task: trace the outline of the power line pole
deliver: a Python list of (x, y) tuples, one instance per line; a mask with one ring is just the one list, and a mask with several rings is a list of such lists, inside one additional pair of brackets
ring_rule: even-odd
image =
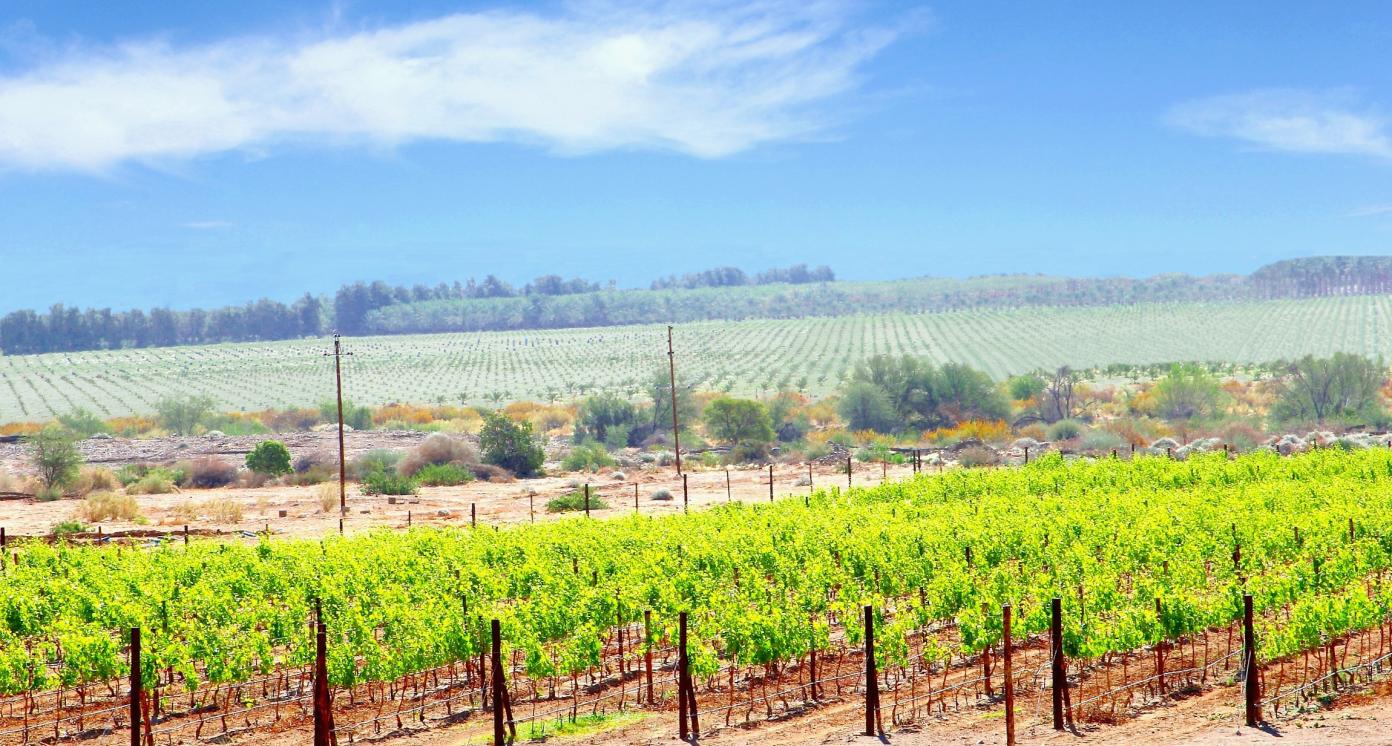
[(334, 357), (336, 386), (338, 429), (338, 445), (340, 508), (341, 515), (346, 515), (347, 511), (346, 502), (346, 470), (344, 424), (341, 369), (341, 357), (354, 354), (342, 351), (340, 336), (336, 331), (333, 336), (334, 346), (333, 352), (324, 355)]
[(673, 343), (673, 327), (668, 325), (668, 339), (669, 373), (672, 413), (674, 445), (675, 461), (678, 474), (683, 474), (680, 451), (679, 429), (677, 399), (677, 392), (675, 380), (675, 367)]

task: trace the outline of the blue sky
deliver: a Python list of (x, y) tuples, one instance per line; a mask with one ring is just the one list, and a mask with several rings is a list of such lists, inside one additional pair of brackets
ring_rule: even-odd
[(754, 270), (797, 262), (831, 265), (844, 279), (1034, 271), (1086, 275), (1243, 272), (1279, 258), (1324, 253), (1392, 253), (1392, 7), (1384, 3), (1029, 3), (981, 2), (530, 3), (362, 2), (93, 3), (74, 0), (8, 0), (0, 15), (0, 310), (67, 304), (189, 307), (327, 291), (354, 279), (437, 282), (493, 273), (518, 283), (548, 272), (641, 286), (655, 276), (730, 264)]

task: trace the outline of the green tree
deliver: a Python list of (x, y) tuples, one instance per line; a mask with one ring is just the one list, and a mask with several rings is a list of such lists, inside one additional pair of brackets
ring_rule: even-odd
[(1317, 423), (1338, 422), (1349, 424), (1380, 423), (1386, 416), (1379, 393), (1387, 378), (1383, 361), (1346, 353), (1335, 353), (1331, 358), (1315, 358), (1309, 355), (1289, 365), (1286, 376), (1271, 414), (1273, 420), (1287, 422), (1292, 421)]
[(77, 477), (83, 459), (77, 447), (73, 434), (56, 425), (49, 425), (29, 439), (30, 452), (32, 463), (45, 487), (51, 490), (59, 490), (70, 486)]
[(180, 435), (191, 435), (196, 427), (211, 411), (215, 403), (211, 397), (200, 395), (190, 395), (185, 397), (164, 399), (156, 403), (156, 409), (161, 424), (172, 433)]
[[(666, 370), (657, 370), (650, 379), (648, 390), (653, 406), (652, 430), (656, 434), (667, 434), (670, 442), (670, 435), (672, 431), (672, 411), (670, 373)], [(676, 395), (678, 418), (683, 432), (687, 431), (691, 423), (696, 420), (699, 410), (694, 398), (692, 387), (679, 378), (677, 378)]]
[(1160, 417), (1170, 420), (1191, 420), (1211, 417), (1219, 411), (1224, 400), (1224, 394), (1217, 379), (1203, 367), (1193, 364), (1174, 364), (1166, 376), (1157, 381), (1153, 390), (1156, 412)]
[(598, 441), (612, 447), (622, 447), (628, 444), (630, 434), (637, 423), (637, 411), (632, 403), (614, 394), (606, 393), (586, 398), (579, 403), (575, 424), (574, 440), (578, 443), (588, 440)]
[[(356, 431), (370, 430), (373, 426), (371, 408), (364, 406), (356, 406), (351, 400), (344, 400), (343, 407), (344, 425)], [(337, 425), (338, 420), (337, 402), (333, 401), (320, 402), (319, 409), (319, 416), (325, 422)]]
[(520, 476), (531, 476), (539, 474), (545, 458), (544, 450), (538, 440), (529, 421), (518, 422), (498, 412), (485, 412), (483, 428), (479, 434), (484, 461), (505, 468)]
[(57, 417), (58, 423), (65, 429), (79, 438), (86, 438), (99, 433), (111, 433), (110, 428), (95, 414), (85, 408), (78, 408), (68, 413)]
[[(945, 426), (969, 419), (1001, 419), (1009, 415), (1009, 405), (988, 375), (962, 364), (949, 363), (937, 368), (928, 361), (907, 356), (897, 357), (877, 355), (860, 365), (852, 375), (852, 382), (869, 384), (879, 389), (892, 408), (900, 429), (921, 429)], [(859, 394), (857, 398), (864, 402), (864, 394)]]
[(1006, 387), (1011, 399), (1015, 401), (1028, 401), (1034, 399), (1045, 391), (1045, 381), (1037, 375), (1030, 374), (1011, 377), (1007, 382)]
[(899, 421), (893, 406), (884, 391), (871, 383), (862, 381), (851, 383), (842, 395), (838, 405), (838, 413), (852, 430), (870, 430), (887, 433), (898, 429)]
[(246, 467), (257, 474), (274, 477), (290, 473), (292, 469), (290, 452), (283, 443), (273, 440), (259, 442), (246, 457)]
[(703, 413), (703, 419), (707, 433), (717, 441), (734, 445), (765, 445), (773, 441), (775, 437), (767, 408), (759, 401), (721, 397), (710, 401)]

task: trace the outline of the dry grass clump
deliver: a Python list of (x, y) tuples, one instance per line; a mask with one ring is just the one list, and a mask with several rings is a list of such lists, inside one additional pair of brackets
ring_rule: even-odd
[(139, 515), (137, 503), (134, 496), (117, 494), (112, 492), (92, 492), (86, 496), (77, 508), (77, 516), (86, 523), (100, 523), (113, 520), (134, 521)]
[(173, 508), (172, 513), (184, 523), (192, 523), (201, 517), (217, 523), (240, 523), (243, 519), (244, 511), (242, 505), (237, 501), (230, 498), (221, 498), (197, 502), (191, 501), (183, 503)]
[(338, 483), (321, 483), (316, 491), (316, 495), (321, 513), (329, 513), (338, 511), (340, 502), (340, 489)]
[(77, 479), (74, 484), (74, 493), (84, 495), (95, 492), (110, 492), (120, 489), (122, 485), (118, 477), (111, 471), (103, 467), (83, 466), (80, 471)]
[(175, 485), (173, 479), (166, 473), (162, 471), (151, 471), (137, 481), (126, 486), (127, 495), (147, 495), (168, 494), (175, 491)]

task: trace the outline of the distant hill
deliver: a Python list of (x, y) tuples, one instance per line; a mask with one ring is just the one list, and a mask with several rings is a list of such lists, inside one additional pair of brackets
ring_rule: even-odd
[(778, 319), (888, 312), (923, 312), (1037, 306), (1071, 307), (1166, 302), (1206, 302), (1392, 293), (1392, 257), (1327, 257), (1287, 260), (1267, 265), (1247, 276), (1166, 274), (1147, 278), (1074, 278), (1039, 275), (992, 275), (962, 279), (929, 277), (877, 282), (838, 282), (829, 268), (801, 265), (751, 274), (729, 266), (655, 281), (647, 289), (621, 289), (584, 280), (545, 276), (517, 289), (495, 277), (429, 286), (398, 287), (381, 282), (345, 284), (332, 298), (307, 294), (290, 305), (265, 299), (243, 306), (182, 311), (86, 309), (56, 305), (45, 312), (17, 311), (0, 318), (0, 353), (21, 354), (276, 340), (321, 336), (331, 330), (357, 335), (545, 329), (761, 318)]

